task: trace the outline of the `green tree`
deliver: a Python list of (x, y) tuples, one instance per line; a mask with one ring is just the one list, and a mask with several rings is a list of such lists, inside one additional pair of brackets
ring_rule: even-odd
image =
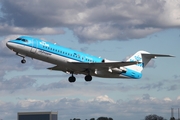
[(175, 120), (175, 118), (173, 117), (171, 117), (170, 120)]
[(108, 118), (106, 117), (100, 117), (96, 120), (108, 120)]
[(76, 118), (72, 119), (75, 120), (80, 120), (82, 119)]
[(145, 117), (145, 120), (163, 120), (165, 119), (161, 116), (159, 116), (155, 114), (151, 115), (149, 115)]
[(95, 118), (91, 118), (90, 120), (95, 120)]
[(113, 120), (113, 118), (109, 118), (109, 120)]
[(102, 117), (100, 117), (96, 120), (114, 120), (112, 118)]

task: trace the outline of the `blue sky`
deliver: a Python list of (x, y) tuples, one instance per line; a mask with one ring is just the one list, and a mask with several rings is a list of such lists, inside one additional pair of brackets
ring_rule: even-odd
[[(101, 116), (111, 117), (115, 120), (122, 118), (126, 120), (132, 119), (143, 120), (146, 115), (155, 114), (162, 116), (168, 120), (170, 117), (170, 111), (171, 107), (175, 108), (175, 118), (177, 115), (177, 110), (180, 106), (180, 75), (179, 71), (180, 65), (179, 45), (180, 33), (179, 7), (180, 3), (178, 0), (168, 0), (146, 1), (142, 0), (116, 1), (117, 0), (109, 1), (103, 0), (99, 1), (89, 0), (81, 0), (69, 1), (59, 0), (61, 1), (54, 0), (50, 3), (46, 0), (33, 0), (30, 2), (25, 2), (22, 0), (10, 1), (12, 0), (1, 0), (0, 37), (0, 62), (1, 66), (0, 71), (0, 109), (1, 114), (0, 119), (15, 120), (18, 112), (23, 111), (59, 111), (59, 120), (67, 120), (74, 118), (89, 119), (93, 117), (97, 118)], [(26, 58), (28, 63), (24, 64), (20, 63), (21, 58), (17, 56), (6, 47), (5, 43), (9, 40), (16, 38), (21, 35), (29, 35), (64, 46), (90, 54), (112, 60), (124, 60), (139, 50), (144, 50), (152, 53), (167, 54), (174, 55), (174, 58), (161, 58), (153, 59), (143, 71), (143, 77), (138, 80), (114, 79), (93, 77), (92, 81), (88, 83), (84, 81), (84, 75), (76, 75), (77, 81), (72, 84), (67, 81), (69, 75), (59, 71), (52, 71), (45, 69), (54, 65), (29, 58)], [(30, 5), (32, 9), (27, 9)]]

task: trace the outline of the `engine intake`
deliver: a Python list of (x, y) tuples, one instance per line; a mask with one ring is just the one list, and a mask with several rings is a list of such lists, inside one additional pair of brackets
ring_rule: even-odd
[(118, 62), (117, 61), (113, 61), (105, 59), (104, 60), (103, 58), (102, 63), (114, 62)]

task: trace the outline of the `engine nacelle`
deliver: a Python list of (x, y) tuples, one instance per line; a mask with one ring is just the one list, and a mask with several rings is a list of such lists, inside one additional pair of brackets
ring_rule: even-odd
[(107, 59), (103, 59), (102, 62), (102, 63), (115, 62), (119, 62), (117, 61), (112, 61)]
[[(117, 73), (121, 74), (119, 73), (126, 73), (126, 69), (123, 67), (119, 67), (119, 69), (117, 65), (117, 68), (109, 68), (108, 71), (110, 72)], [(102, 63), (115, 62), (120, 62), (118, 61), (113, 61), (105, 59), (104, 60), (103, 58)]]
[(126, 73), (126, 69), (122, 67), (118, 68), (109, 68), (109, 70), (108, 71), (113, 73), (117, 73), (121, 74), (122, 73)]

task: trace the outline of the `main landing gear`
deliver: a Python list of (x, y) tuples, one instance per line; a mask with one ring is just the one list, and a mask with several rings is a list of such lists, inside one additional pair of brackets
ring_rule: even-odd
[(72, 77), (71, 75), (68, 80), (70, 81), (68, 82), (72, 82), (71, 83), (76, 81), (76, 79), (73, 75), (72, 73)]
[[(89, 75), (86, 75), (84, 79), (86, 80), (84, 81), (90, 82), (92, 80), (92, 76), (88, 74)], [(72, 73), (72, 76), (69, 77), (68, 81), (72, 83), (76, 81), (76, 79), (73, 75)]]
[(92, 80), (92, 76), (90, 75), (86, 75), (84, 79), (86, 79), (84, 80), (88, 82)]

